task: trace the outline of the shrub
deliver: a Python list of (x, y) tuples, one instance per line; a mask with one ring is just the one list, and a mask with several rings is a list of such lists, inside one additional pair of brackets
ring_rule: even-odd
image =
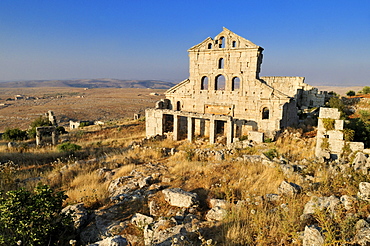
[(66, 198), (63, 192), (54, 193), (47, 185), (38, 185), (32, 193), (22, 188), (17, 190), (9, 191), (5, 194), (0, 194), (0, 245), (17, 245), (17, 242), (21, 242), (21, 245), (54, 245), (58, 244), (58, 240), (66, 236), (68, 227), (71, 223), (71, 219), (68, 215), (61, 214), (62, 207), (62, 203)]
[(62, 152), (72, 152), (76, 151), (81, 150), (82, 147), (76, 144), (71, 143), (69, 142), (65, 142), (67, 143), (63, 143), (57, 146), (57, 149)]
[(347, 92), (346, 95), (349, 96), (355, 96), (356, 95), (355, 91), (351, 90)]
[(36, 136), (36, 128), (42, 126), (49, 126), (53, 125), (51, 123), (46, 117), (40, 116), (40, 117), (33, 121), (30, 125), (30, 129), (27, 131), (29, 138), (35, 138)]
[(67, 132), (63, 126), (58, 126), (56, 129), (56, 130), (59, 135), (66, 134)]
[(370, 87), (368, 86), (364, 86), (366, 87), (362, 87), (364, 88), (360, 91), (359, 90), (359, 94), (370, 94)]
[(370, 146), (370, 124), (368, 124), (365, 122), (360, 118), (352, 118), (354, 119), (349, 119), (349, 120), (345, 122), (345, 128), (351, 129), (354, 130), (354, 136), (353, 140), (357, 142), (364, 142), (365, 146), (365, 148), (369, 148)]
[(322, 119), (323, 125), (326, 131), (334, 130), (335, 128), (335, 120), (330, 118), (324, 118)]
[(25, 131), (23, 131), (17, 128), (13, 129), (7, 129), (2, 136), (3, 139), (9, 141), (21, 140), (25, 140), (27, 137), (27, 132)]
[(333, 97), (329, 99), (329, 107), (332, 108), (337, 108), (341, 114), (341, 117), (344, 117), (345, 115), (345, 108), (346, 108), (342, 100), (338, 97)]
[(278, 153), (276, 149), (271, 149), (267, 151), (263, 153), (263, 154), (271, 160), (272, 160), (279, 155), (278, 154)]
[(348, 142), (353, 141), (355, 133), (355, 131), (351, 129), (343, 129), (342, 132), (343, 132), (344, 140)]

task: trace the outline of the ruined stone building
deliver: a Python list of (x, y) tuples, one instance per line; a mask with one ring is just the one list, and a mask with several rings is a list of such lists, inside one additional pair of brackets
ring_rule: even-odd
[(175, 140), (186, 139), (193, 140), (194, 136), (208, 137), (211, 144), (216, 141), (217, 136), (225, 136), (229, 144), (235, 139), (245, 135), (261, 137), (264, 133), (267, 137), (272, 137), (283, 128), (297, 124), (298, 120), (297, 113), (299, 109), (321, 106), (325, 100), (325, 95), (304, 82), (304, 77), (260, 77), (260, 73), (263, 56), (263, 48), (225, 28), (214, 39), (208, 38), (188, 50), (190, 59), (189, 68), (190, 77), (165, 92), (166, 99), (157, 102), (155, 109), (146, 109), (146, 135), (150, 136), (172, 132)]

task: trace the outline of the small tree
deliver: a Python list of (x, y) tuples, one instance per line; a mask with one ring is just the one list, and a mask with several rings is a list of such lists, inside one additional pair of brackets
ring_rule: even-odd
[(7, 130), (3, 133), (2, 138), (7, 141), (14, 141), (25, 140), (27, 137), (27, 132), (25, 131), (20, 130), (19, 128), (14, 128), (16, 129), (5, 129)]
[(337, 108), (341, 114), (341, 117), (344, 117), (345, 115), (345, 106), (342, 100), (338, 97), (333, 97), (329, 99), (329, 107), (332, 108)]
[(61, 213), (63, 200), (67, 198), (63, 192), (54, 193), (47, 185), (38, 185), (32, 193), (22, 188), (17, 190), (9, 191), (5, 194), (0, 193), (0, 245), (16, 245), (20, 241), (22, 245), (55, 245), (62, 244), (57, 240), (64, 238), (72, 221), (70, 217)]
[(356, 95), (355, 91), (351, 90), (347, 92), (346, 95), (349, 96), (355, 96)]
[(359, 90), (359, 94), (370, 94), (370, 87), (368, 86), (364, 86), (366, 87), (362, 87), (364, 88), (360, 91)]
[(45, 117), (41, 116), (31, 123), (30, 128), (27, 132), (29, 138), (35, 138), (36, 136), (36, 129), (37, 127), (46, 126), (52, 126), (52, 123)]

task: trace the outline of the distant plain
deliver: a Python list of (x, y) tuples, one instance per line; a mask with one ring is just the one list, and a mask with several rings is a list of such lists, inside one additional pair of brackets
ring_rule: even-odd
[[(102, 121), (106, 122), (133, 118), (134, 113), (141, 113), (143, 116), (146, 108), (150, 108), (155, 106), (155, 102), (164, 97), (164, 93), (171, 85), (171, 83), (151, 81), (145, 81), (145, 83), (138, 81), (127, 83), (127, 81), (115, 81), (104, 79), (100, 80), (80, 80), (79, 87), (74, 87), (63, 82), (58, 81), (54, 82), (46, 82), (40, 83), (51, 87), (44, 87), (37, 83), (38, 87), (35, 87), (35, 82), (28, 82), (14, 83), (7, 86), (3, 83), (0, 89), (0, 133), (9, 128), (19, 128), (25, 130), (34, 119), (44, 114), (49, 110), (53, 111), (60, 125), (67, 127), (70, 120), (79, 121)], [(360, 86), (349, 87), (329, 86), (317, 86), (320, 90), (333, 91), (343, 96), (350, 90), (357, 92), (363, 88)], [(16, 95), (22, 95), (26, 99), (14, 100)], [(141, 88), (115, 88), (120, 86), (141, 87)], [(153, 88), (142, 88), (148, 85)], [(157, 93), (160, 95), (151, 95), (151, 93)], [(155, 89), (159, 87), (164, 89)]]

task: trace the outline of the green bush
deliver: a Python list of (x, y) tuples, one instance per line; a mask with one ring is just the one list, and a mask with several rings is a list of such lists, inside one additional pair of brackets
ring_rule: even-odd
[(60, 239), (66, 238), (66, 234), (72, 221), (70, 217), (61, 213), (63, 200), (68, 197), (62, 192), (55, 193), (46, 185), (38, 185), (32, 193), (22, 188), (17, 190), (9, 191), (6, 194), (0, 193), (0, 245), (17, 245), (17, 241), (23, 245), (62, 245)]
[(27, 132), (25, 131), (23, 131), (17, 128), (13, 129), (7, 129), (2, 136), (3, 139), (9, 141), (23, 140), (27, 139)]
[(58, 126), (56, 129), (56, 130), (59, 135), (66, 134), (67, 132), (63, 126)]
[(370, 94), (370, 87), (368, 86), (364, 86), (366, 87), (362, 87), (364, 88), (360, 91), (359, 90), (359, 94)]
[(327, 118), (323, 118), (322, 121), (324, 127), (326, 131), (334, 130), (335, 128), (335, 119)]
[(272, 160), (279, 155), (278, 154), (278, 153), (276, 149), (271, 149), (267, 151), (263, 153), (263, 154), (271, 160)]
[(57, 149), (62, 152), (72, 152), (76, 151), (81, 150), (82, 147), (76, 144), (71, 143), (69, 142), (65, 142), (67, 143), (63, 143), (57, 146)]
[(341, 118), (342, 118), (346, 115), (345, 110), (346, 108), (342, 100), (338, 97), (333, 97), (329, 99), (329, 107), (332, 108), (337, 108), (341, 114)]
[(349, 96), (355, 96), (356, 95), (355, 91), (351, 90), (347, 92), (346, 95)]
[(365, 122), (360, 118), (352, 118), (345, 121), (345, 128), (351, 129), (354, 130), (354, 134), (353, 141), (360, 142), (364, 142), (365, 148), (369, 148), (370, 146), (370, 124), (369, 124)]
[(41, 116), (35, 120), (30, 124), (30, 128), (27, 132), (29, 138), (35, 138), (36, 136), (36, 129), (37, 127), (46, 126), (52, 126), (51, 122), (45, 117)]

